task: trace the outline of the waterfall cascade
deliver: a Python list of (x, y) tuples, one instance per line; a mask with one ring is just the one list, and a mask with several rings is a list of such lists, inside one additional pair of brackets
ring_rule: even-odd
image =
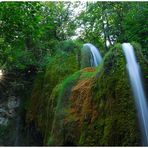
[(126, 59), (127, 63), (127, 68), (131, 84), (135, 100), (137, 110), (138, 114), (139, 122), (141, 130), (142, 136), (142, 141), (144, 146), (148, 145), (148, 108), (146, 99), (142, 85), (142, 83), (140, 75), (140, 68), (137, 62), (136, 63), (136, 58), (134, 52), (134, 50), (131, 44), (129, 43), (123, 43), (122, 46)]
[(82, 46), (85, 48), (89, 48), (91, 52), (92, 56), (91, 62), (91, 66), (94, 66), (95, 67), (99, 65), (102, 60), (101, 54), (100, 54), (98, 49), (93, 45), (89, 43), (87, 43)]

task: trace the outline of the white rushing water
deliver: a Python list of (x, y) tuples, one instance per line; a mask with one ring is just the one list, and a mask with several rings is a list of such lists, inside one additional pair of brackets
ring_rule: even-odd
[(126, 59), (127, 63), (127, 67), (130, 79), (133, 92), (135, 100), (137, 110), (138, 114), (139, 122), (141, 130), (142, 137), (142, 141), (143, 145), (147, 146), (148, 144), (148, 108), (146, 98), (144, 92), (140, 75), (140, 68), (137, 62), (136, 63), (136, 58), (134, 52), (134, 50), (131, 44), (129, 43), (123, 43), (122, 46)]
[(101, 54), (100, 53), (98, 49), (93, 45), (89, 43), (87, 43), (83, 45), (84, 49), (85, 47), (88, 48), (89, 48), (92, 54), (93, 59), (91, 63), (91, 66), (95, 66), (95, 67), (99, 65), (102, 60)]

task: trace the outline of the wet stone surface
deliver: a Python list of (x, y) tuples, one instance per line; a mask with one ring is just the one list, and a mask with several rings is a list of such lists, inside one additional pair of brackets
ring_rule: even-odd
[(7, 126), (9, 121), (9, 119), (15, 118), (17, 109), (19, 107), (20, 103), (20, 99), (15, 97), (16, 96), (10, 96), (7, 100), (0, 104), (0, 125), (3, 125)]

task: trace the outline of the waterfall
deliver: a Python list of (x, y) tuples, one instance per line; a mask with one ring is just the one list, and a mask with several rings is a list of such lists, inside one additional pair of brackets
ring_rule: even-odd
[(146, 99), (142, 85), (142, 83), (140, 75), (140, 68), (137, 62), (136, 63), (136, 58), (134, 52), (134, 50), (131, 44), (127, 43), (123, 43), (122, 46), (126, 59), (127, 63), (127, 68), (131, 84), (135, 100), (136, 106), (137, 109), (139, 122), (141, 130), (142, 136), (142, 142), (144, 146), (148, 145), (148, 108)]
[(93, 45), (89, 43), (87, 43), (82, 46), (85, 48), (89, 48), (91, 52), (92, 55), (91, 66), (94, 66), (95, 67), (99, 65), (102, 60), (102, 58), (98, 49)]

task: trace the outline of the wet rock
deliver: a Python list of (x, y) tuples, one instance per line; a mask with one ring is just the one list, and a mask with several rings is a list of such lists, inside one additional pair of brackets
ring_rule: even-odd
[(10, 111), (9, 109), (9, 116), (11, 117), (15, 117), (16, 113), (15, 109), (11, 109)]
[(8, 101), (7, 105), (9, 109), (11, 109), (19, 107), (20, 103), (20, 100), (14, 96), (13, 96), (9, 98)]
[(1, 104), (0, 105), (0, 125), (4, 125), (7, 126), (8, 124), (9, 119), (14, 118), (15, 118), (16, 114), (16, 111), (20, 104), (20, 100), (14, 96), (12, 96), (7, 99), (9, 100), (7, 100)]
[(8, 118), (0, 117), (0, 125), (4, 125), (7, 126), (8, 124)]

